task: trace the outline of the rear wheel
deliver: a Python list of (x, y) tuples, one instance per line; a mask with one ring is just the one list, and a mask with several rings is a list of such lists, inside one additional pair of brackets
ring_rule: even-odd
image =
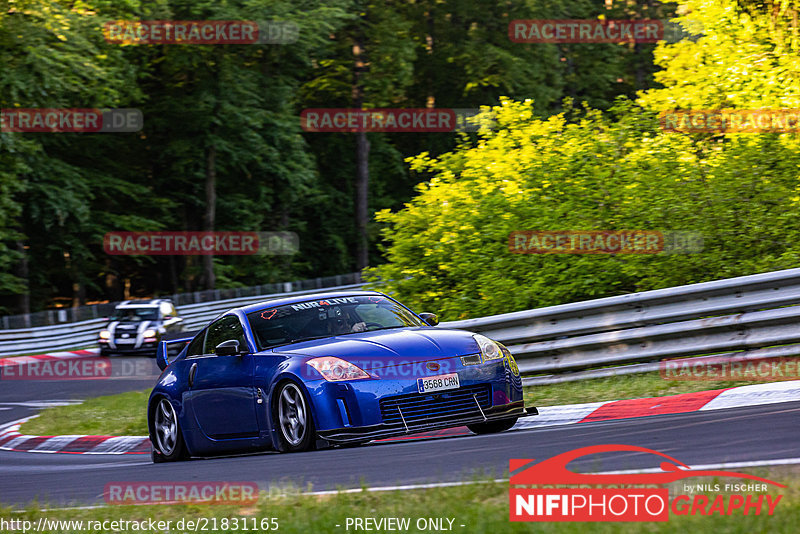
[(279, 447), (282, 452), (297, 452), (314, 449), (315, 444), (315, 428), (309, 405), (301, 389), (294, 382), (284, 382), (277, 389), (274, 399), (274, 418), (278, 431)]
[(186, 456), (186, 450), (176, 413), (170, 401), (166, 398), (161, 398), (158, 402), (155, 409), (153, 421), (154, 420), (153, 461), (157, 463), (182, 459)]
[(501, 432), (512, 428), (516, 423), (519, 418), (515, 418), (489, 422), (466, 425), (469, 430), (476, 434), (488, 434)]

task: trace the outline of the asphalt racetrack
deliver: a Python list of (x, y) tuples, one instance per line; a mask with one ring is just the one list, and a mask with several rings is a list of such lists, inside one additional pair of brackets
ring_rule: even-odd
[[(196, 460), (171, 464), (152, 464), (149, 455), (93, 455), (0, 451), (0, 503), (20, 507), (37, 498), (43, 507), (102, 504), (104, 485), (113, 482), (159, 481), (256, 481), (263, 491), (291, 486), (318, 491), (367, 486), (389, 486), (468, 481), (476, 477), (507, 478), (509, 458), (543, 459), (583, 446), (602, 444), (636, 445), (661, 451), (691, 466), (743, 462), (753, 462), (797, 458), (800, 439), (800, 401), (757, 406), (509, 431), (499, 434), (453, 436), (421, 440), (375, 443), (355, 448), (334, 449), (294, 454), (267, 453), (243, 456)], [(49, 403), (79, 400), (94, 396), (148, 388), (154, 383), (155, 375), (111, 380), (77, 381), (24, 381), (0, 382), (0, 429), (8, 423), (34, 414)], [(654, 468), (659, 464), (650, 454), (616, 453), (606, 456), (596, 456), (571, 463), (570, 470), (586, 472)]]

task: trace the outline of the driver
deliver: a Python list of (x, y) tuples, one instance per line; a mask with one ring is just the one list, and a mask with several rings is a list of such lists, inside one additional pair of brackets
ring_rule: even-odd
[(357, 319), (352, 313), (345, 310), (339, 306), (335, 306), (328, 309), (327, 313), (328, 325), (330, 334), (335, 335), (347, 333), (363, 332), (367, 331), (366, 323)]

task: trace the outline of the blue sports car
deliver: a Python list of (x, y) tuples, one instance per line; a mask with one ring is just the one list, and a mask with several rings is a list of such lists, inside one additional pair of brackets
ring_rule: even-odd
[[(388, 296), (374, 291), (336, 292), (277, 299), (230, 310), (217, 318), (193, 337), (160, 342), (157, 361), (163, 371), (149, 398), (148, 421), (154, 462), (255, 450), (300, 451), (335, 445), (355, 445), (382, 438), (465, 425), (476, 434), (498, 432), (511, 428), (519, 417), (536, 413), (524, 408), (520, 372), (508, 348), (482, 335), (454, 329), (435, 328), (439, 320), (431, 313), (416, 314)], [(185, 346), (173, 362), (168, 362), (167, 344), (181, 341)]]

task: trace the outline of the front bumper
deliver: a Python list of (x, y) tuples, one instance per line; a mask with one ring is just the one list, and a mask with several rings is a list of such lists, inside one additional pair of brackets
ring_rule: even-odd
[[(368, 379), (340, 382), (306, 382), (313, 405), (318, 436), (334, 444), (352, 443), (479, 423), (522, 417), (527, 415), (524, 407), (521, 378), (515, 364), (511, 358), (475, 365), (463, 365), (460, 358), (448, 361), (440, 360), (441, 368), (437, 371), (427, 371), (423, 366), (421, 371), (411, 371), (396, 378), (387, 376), (377, 379)], [(460, 386), (455, 389), (418, 393), (417, 380), (443, 371), (458, 374)]]
[(404, 435), (437, 430), (473, 424), (503, 420), (525, 416), (526, 414), (522, 400), (507, 405), (490, 407), (478, 410), (477, 405), (472, 413), (467, 412), (457, 415), (446, 415), (430, 417), (423, 421), (409, 421), (405, 423), (384, 423), (362, 427), (346, 427), (322, 431), (318, 432), (319, 437), (333, 444), (341, 444), (356, 443)]
[(97, 340), (100, 348), (104, 353), (114, 354), (137, 355), (135, 354), (148, 355), (155, 355), (158, 345), (158, 341), (146, 342), (137, 345), (136, 343), (126, 344), (116, 344), (116, 346), (112, 347), (108, 340), (101, 340)]

